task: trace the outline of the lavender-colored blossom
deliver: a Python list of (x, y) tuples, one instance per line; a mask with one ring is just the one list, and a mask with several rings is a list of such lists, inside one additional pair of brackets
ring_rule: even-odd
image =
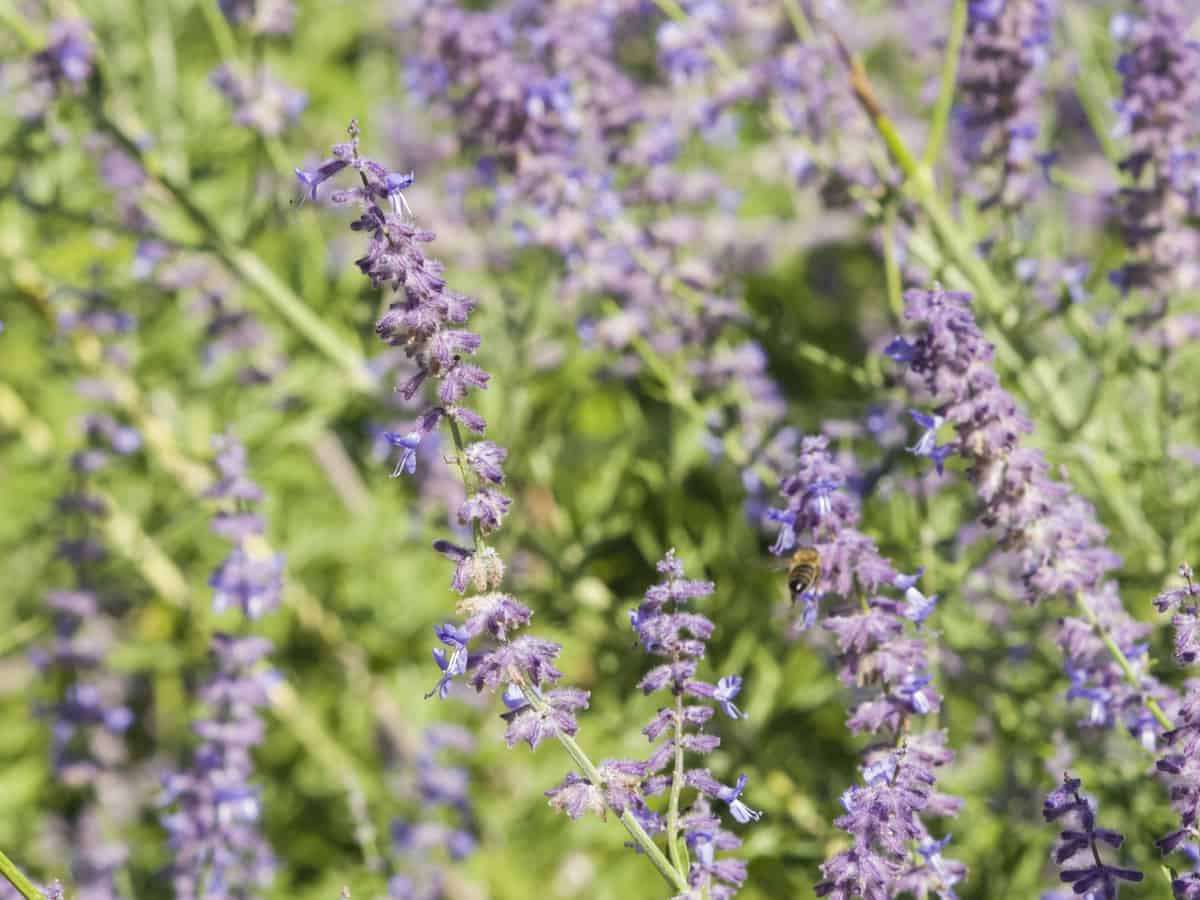
[(51, 24), (46, 46), (28, 59), (12, 92), (15, 112), (24, 118), (35, 119), (42, 117), (56, 100), (69, 95), (74, 96), (82, 94), (94, 68), (96, 48), (90, 24), (83, 18), (62, 19)]
[(210, 708), (210, 718), (197, 721), (194, 728), (202, 740), (187, 771), (164, 774), (161, 802), (165, 810), (161, 820), (173, 852), (172, 880), (177, 898), (250, 897), (272, 880), (274, 857), (259, 830), (260, 808), (259, 791), (250, 781), (254, 769), (250, 751), (263, 740), (263, 724), (256, 711), (267, 704), (272, 674), (256, 666), (271, 649), (270, 641), (260, 638), (237, 638), (220, 633), (213, 638), (212, 649), (216, 667), (215, 676), (201, 689), (201, 698)]
[(291, 88), (274, 77), (266, 67), (261, 67), (249, 74), (242, 72), (235, 64), (225, 63), (212, 72), (210, 81), (232, 106), (234, 122), (268, 138), (277, 137), (296, 121), (307, 104), (307, 96), (301, 91)]
[(944, 460), (954, 452), (954, 447), (950, 445), (936, 445), (936, 431), (943, 425), (944, 421), (942, 417), (937, 415), (928, 415), (917, 410), (910, 410), (910, 415), (919, 427), (923, 429), (915, 444), (907, 449), (916, 456), (927, 457), (932, 460), (939, 475), (943, 473)]
[[(598, 785), (572, 772), (560, 786), (546, 793), (552, 804), (574, 819), (589, 811), (603, 816), (607, 809), (632, 812), (651, 835), (664, 831), (670, 818), (650, 809), (645, 798), (661, 795), (681, 772), (684, 786), (700, 795), (680, 815), (676, 826), (689, 845), (704, 848), (688, 873), (689, 885), (712, 896), (732, 896), (745, 879), (745, 865), (733, 860), (714, 860), (713, 849), (733, 850), (741, 843), (734, 835), (722, 830), (718, 819), (710, 813), (705, 797), (725, 803), (733, 820), (746, 825), (762, 816), (741, 799), (749, 778), (743, 773), (732, 787), (719, 782), (706, 768), (684, 766), (685, 753), (710, 754), (720, 745), (720, 737), (702, 732), (717, 707), (736, 720), (743, 715), (732, 702), (743, 682), (739, 676), (722, 677), (715, 685), (695, 677), (713, 627), (712, 621), (687, 609), (688, 605), (712, 594), (712, 583), (687, 579), (681, 562), (671, 550), (656, 566), (666, 580), (648, 589), (642, 603), (631, 612), (630, 621), (645, 652), (667, 661), (651, 669), (640, 685), (646, 694), (668, 690), (673, 704), (661, 707), (643, 733), (656, 745), (648, 760), (608, 760), (601, 768), (606, 780)], [(678, 834), (667, 834), (667, 841), (676, 840)]]
[(1062, 831), (1053, 855), (1055, 864), (1061, 867), (1060, 880), (1071, 885), (1075, 894), (1111, 900), (1116, 900), (1120, 881), (1141, 882), (1144, 876), (1140, 871), (1108, 865), (1102, 862), (1098, 845), (1105, 844), (1112, 848), (1119, 848), (1125, 839), (1122, 834), (1108, 829), (1096, 827), (1095, 811), (1091, 802), (1079, 794), (1081, 780), (1065, 775), (1062, 784), (1047, 796), (1042, 811), (1047, 823), (1063, 819), (1074, 820), (1075, 827)]
[[(1107, 534), (1092, 508), (1065, 483), (1054, 479), (1041, 451), (1020, 445), (1033, 426), (1000, 384), (993, 367), (993, 349), (976, 323), (967, 293), (911, 290), (905, 294), (906, 319), (923, 327), (905, 357), (911, 386), (957, 433), (948, 445), (968, 463), (967, 475), (984, 504), (980, 521), (995, 532), (1000, 544), (1018, 559), (1025, 596), (1029, 603), (1059, 595), (1075, 600), (1083, 614), (1061, 619), (1056, 637), (1072, 680), (1071, 698), (1087, 699), (1091, 705), (1086, 725), (1123, 723), (1145, 741), (1153, 741), (1152, 721), (1144, 714), (1148, 698), (1167, 703), (1173, 694), (1148, 673), (1148, 658), (1141, 646), (1150, 629), (1123, 610), (1115, 582), (1106, 576), (1119, 565), (1119, 559), (1106, 545)], [(1139, 682), (1133, 687), (1104, 644), (1104, 634), (1111, 638), (1125, 655)]]
[(445, 871), (472, 853), (477, 846), (476, 827), (470, 797), (470, 776), (465, 769), (450, 764), (445, 758), (449, 750), (468, 754), (474, 747), (474, 738), (459, 726), (443, 724), (430, 727), (422, 733), (415, 757), (396, 773), (400, 785), (399, 796), (414, 806), (413, 818), (398, 818), (392, 821), (391, 837), (401, 871), (389, 881), (388, 896), (396, 900), (437, 900), (446, 896)]
[[(270, 688), (278, 676), (262, 664), (273, 647), (264, 637), (238, 637), (218, 632), (211, 644), (215, 673), (198, 692), (209, 714), (193, 724), (200, 741), (188, 769), (163, 774), (162, 819), (174, 856), (171, 873), (177, 898), (246, 897), (256, 895), (272, 878), (274, 867), (272, 851), (260, 831), (261, 811), (258, 790), (251, 782), (253, 771), (252, 749), (263, 741), (264, 727), (257, 711), (268, 704)], [(264, 524), (251, 508), (263, 495), (247, 473), (245, 448), (229, 435), (214, 438), (219, 478), (207, 492), (210, 498), (237, 503), (237, 509), (217, 511), (213, 530), (234, 542), (234, 548), (212, 576), (215, 610), (237, 607), (249, 621), (277, 607), (282, 585), (283, 556), (262, 556), (253, 541), (259, 538)]]
[[(1186, 693), (1177, 713), (1173, 728), (1163, 734), (1164, 753), (1157, 761), (1157, 770), (1168, 778), (1170, 785), (1170, 799), (1179, 817), (1179, 826), (1155, 842), (1164, 855), (1180, 850), (1187, 850), (1194, 839), (1200, 810), (1200, 683), (1191, 678), (1186, 684)], [(1172, 623), (1175, 631), (1175, 660), (1181, 667), (1196, 663), (1200, 646), (1200, 584), (1195, 583), (1192, 568), (1184, 562), (1178, 569), (1185, 586), (1164, 591), (1153, 602), (1160, 612), (1174, 610)], [(1192, 898), (1197, 888), (1197, 881), (1193, 875), (1177, 879), (1171, 883), (1176, 898)]]
[(252, 33), (266, 35), (287, 35), (293, 30), (296, 11), (292, 0), (218, 0), (221, 11), (231, 23), (248, 27)]
[(237, 606), (249, 620), (256, 619), (278, 607), (281, 600), (285, 562), (282, 554), (268, 554), (248, 539), (261, 532), (262, 520), (254, 514), (250, 506), (262, 499), (261, 489), (250, 479), (246, 471), (245, 447), (227, 435), (214, 439), (220, 478), (206, 492), (208, 497), (236, 502), (240, 505), (236, 515), (226, 511), (218, 512), (214, 518), (214, 530), (233, 540), (235, 545), (208, 581), (214, 590), (213, 607), (218, 612)]
[(968, 4), (968, 22), (959, 71), (960, 106), (958, 112), (964, 130), (965, 158), (971, 164), (985, 204), (1000, 203), (1011, 210), (1029, 199), (1040, 179), (1035, 148), (1041, 117), (1042, 69), (1048, 58), (1052, 16), (1050, 0), (990, 0)]
[(1120, 164), (1130, 181), (1114, 198), (1118, 223), (1132, 258), (1109, 277), (1124, 291), (1144, 288), (1158, 299), (1174, 290), (1193, 288), (1200, 278), (1200, 269), (1194, 261), (1200, 249), (1200, 242), (1185, 220), (1200, 210), (1200, 46), (1189, 34), (1195, 10), (1175, 0), (1140, 0), (1138, 14), (1118, 19), (1124, 50), (1116, 66), (1122, 80), (1122, 93), (1117, 105), (1119, 135), (1128, 139), (1129, 151)]
[[(843, 796), (844, 815), (835, 823), (852, 837), (853, 846), (828, 859), (822, 866), (824, 880), (815, 888), (818, 895), (838, 898), (895, 896), (902, 889), (923, 896), (954, 897), (953, 885), (964, 877), (965, 867), (936, 853), (936, 864), (910, 865), (909, 841), (933, 845), (920, 814), (953, 815), (961, 803), (934, 790), (936, 769), (953, 759), (941, 732), (912, 733), (914, 717), (937, 713), (942, 697), (932, 683), (925, 639), (914, 628), (930, 614), (915, 584), (924, 571), (902, 576), (857, 527), (860, 513), (857, 499), (842, 487), (848, 480), (845, 471), (832, 457), (825, 437), (803, 437), (793, 473), (779, 484), (787, 507), (774, 510), (773, 519), (790, 532), (789, 544), (806, 532), (821, 558), (822, 575), (816, 590), (854, 603), (847, 611), (828, 611), (822, 624), (836, 639), (840, 679), (858, 691), (846, 725), (854, 732), (885, 732), (897, 743), (893, 748), (881, 743), (868, 750), (862, 767), (866, 787), (852, 787)], [(804, 629), (816, 623), (816, 613), (809, 609), (801, 624)], [(890, 589), (904, 592), (906, 604), (883, 592)], [(778, 540), (772, 552), (787, 553)], [(923, 427), (937, 427), (932, 417)]]

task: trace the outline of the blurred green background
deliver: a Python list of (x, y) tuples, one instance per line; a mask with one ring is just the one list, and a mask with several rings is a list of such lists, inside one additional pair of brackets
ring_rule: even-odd
[[(422, 815), (378, 737), (381, 728), (412, 752), (425, 725), (454, 720), (478, 734), (478, 749), (458, 761), (470, 771), (481, 848), (451, 870), (447, 895), (458, 898), (662, 897), (652, 869), (625, 847), (616, 822), (568, 821), (544, 801), (570, 763), (556, 745), (506, 750), (497, 701), (422, 700), (435, 680), (433, 626), (453, 616), (449, 564), (429, 549), (449, 529), (444, 489), (436, 477), (390, 480), (390, 463), (373, 456), (372, 427), (388, 423), (387, 398), (354, 389), (348, 372), (374, 349), (373, 322), (384, 300), (351, 265), (358, 248), (343, 214), (297, 203), (290, 167), (318, 160), (357, 116), (368, 153), (406, 171), (404, 151), (446, 133), (407, 97), (389, 3), (303, 3), (289, 40), (234, 44), (310, 97), (297, 126), (270, 142), (234, 125), (207, 75), (222, 58), (221, 24), (191, 0), (107, 0), (77, 7), (91, 19), (101, 49), (106, 114), (154, 140), (152, 155), (215, 218), (236, 248), (254, 254), (301, 299), (322, 334), (347, 349), (341, 359), (323, 350), (254, 282), (234, 276), (231, 298), (261, 319), (267, 337), (257, 352), (286, 361), (269, 384), (238, 384), (235, 358), (205, 364), (198, 290), (164, 291), (132, 275), (135, 238), (119, 225), (113, 195), (97, 178), (94, 110), (67, 102), (42, 122), (0, 117), (0, 455), (0, 847), (39, 879), (66, 877), (52, 819), (77, 800), (51, 780), (46, 723), (32, 712), (45, 693), (27, 653), (49, 634), (42, 594), (68, 574), (53, 556), (70, 453), (81, 445), (77, 418), (93, 405), (74, 390), (82, 377), (118, 376), (117, 408), (145, 434), (145, 448), (100, 475), (111, 504), (105, 584), (129, 601), (111, 663), (135, 680), (141, 713), (108, 825), (132, 847), (126, 883), (141, 898), (168, 896), (167, 852), (154, 805), (160, 771), (182, 764), (191, 746), (189, 693), (204, 670), (210, 633), (237, 620), (211, 614), (207, 577), (226, 549), (207, 529), (211, 437), (229, 428), (249, 447), (252, 474), (265, 488), (269, 540), (288, 557), (286, 605), (253, 628), (276, 642), (274, 661), (295, 696), (269, 711), (268, 740), (257, 756), (267, 832), (281, 862), (270, 896), (295, 898), (382, 895), (387, 875), (356, 841), (355, 809), (363, 805), (384, 853), (391, 819)], [(471, 321), (484, 337), (480, 360), (494, 380), (479, 402), (494, 440), (506, 447), (514, 510), (497, 542), (510, 567), (509, 589), (535, 611), (535, 633), (562, 642), (565, 681), (593, 692), (579, 738), (594, 759), (638, 755), (654, 704), (634, 690), (646, 661), (632, 645), (626, 611), (655, 579), (654, 562), (673, 546), (693, 576), (714, 579), (718, 590), (704, 610), (717, 624), (708, 673), (743, 672), (746, 720), (719, 726), (723, 742), (710, 767), (725, 780), (749, 774), (748, 801), (767, 815), (742, 833), (751, 873), (743, 898), (809, 897), (821, 861), (840, 846), (838, 795), (855, 780), (859, 741), (845, 731), (846, 700), (823, 636), (785, 637), (785, 576), (770, 569), (767, 536), (747, 520), (739, 468), (707, 451), (705, 422), (651, 375), (614, 378), (609, 357), (578, 338), (578, 309), (558, 302), (559, 264), (532, 250), (486, 265), (487, 238), (442, 209), (444, 178), (462, 161), (451, 154), (420, 170), (408, 201), (439, 236), (430, 253), (447, 264), (447, 282), (481, 301)], [(1152, 843), (1173, 821), (1161, 787), (1147, 776), (1150, 758), (1122, 733), (1081, 739), (1048, 627), (1063, 610), (1022, 608), (956, 539), (975, 502), (954, 472), (937, 487), (910, 458), (889, 456), (863, 525), (902, 571), (927, 566), (924, 588), (939, 594), (937, 676), (948, 698), (941, 718), (959, 755), (942, 787), (967, 801), (957, 820), (933, 826), (971, 870), (962, 897), (1033, 897), (1054, 882), (1048, 856), (1055, 832), (1040, 821), (1040, 805), (1066, 760), (1100, 801), (1100, 821), (1127, 831), (1125, 861), (1149, 872), (1129, 896), (1168, 896)], [(835, 239), (814, 197), (784, 195), (754, 176), (739, 213), (749, 223), (795, 226), (796, 249), (745, 281), (746, 331), (762, 340), (790, 404), (789, 424), (813, 432), (828, 422), (861, 420), (875, 404), (902, 422), (897, 392), (879, 377), (878, 339), (891, 332), (882, 259), (867, 229), (850, 222)], [(1148, 600), (1176, 561), (1158, 538), (1178, 516), (1129, 410), (1141, 377), (1133, 371), (1078, 436), (1040, 420), (1036, 439), (1056, 463), (1077, 463), (1080, 445), (1096, 447), (1093, 463), (1070, 472), (1114, 532), (1131, 609), (1149, 618)], [(55, 315), (93, 286), (139, 317), (127, 372), (116, 376), (93, 341), (61, 333)], [(1084, 252), (1093, 260), (1098, 292), (1116, 241), (1103, 231), (1079, 235), (1052, 201), (1033, 215), (1044, 253)], [(911, 68), (901, 37), (882, 35), (867, 57), (880, 81), (914, 104), (934, 72)], [(1096, 53), (1113, 54), (1102, 9), (1075, 3)], [(150, 191), (145, 205), (182, 235), (191, 228), (168, 196)], [(1088, 384), (1064, 366), (1058, 373), (1067, 405), (1083, 404)], [(0, 27), (0, 49), (10, 61), (26, 52), (14, 32)], [(840, 443), (871, 464), (885, 455), (849, 437)], [(822, 365), (798, 346), (818, 345), (844, 365)], [(684, 360), (664, 359), (668, 373), (685, 383)], [(738, 168), (734, 153), (704, 162), (721, 170)], [(864, 18), (883, 16), (885, 4), (861, 3)]]

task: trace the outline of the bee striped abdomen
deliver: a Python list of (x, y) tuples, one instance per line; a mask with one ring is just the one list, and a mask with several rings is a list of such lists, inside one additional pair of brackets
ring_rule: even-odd
[(819, 579), (821, 570), (819, 553), (813, 547), (800, 547), (792, 557), (788, 572), (788, 585), (791, 598), (793, 602), (797, 601), (807, 592), (812, 589)]

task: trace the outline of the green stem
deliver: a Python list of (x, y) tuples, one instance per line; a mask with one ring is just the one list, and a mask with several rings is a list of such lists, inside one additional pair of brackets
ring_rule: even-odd
[(45, 46), (45, 37), (32, 25), (6, 0), (0, 0), (0, 21), (18, 36), (28, 50), (32, 52), (40, 49)]
[(960, 57), (968, 20), (968, 0), (955, 0), (951, 15), (950, 27), (944, 58), (938, 97), (935, 105), (927, 144), (922, 159), (924, 165), (931, 168), (935, 165), (942, 147), (952, 109)]
[(798, 38), (803, 42), (809, 41), (812, 36), (812, 28), (798, 0), (782, 0), (785, 12)]
[[(619, 815), (620, 820), (632, 838), (671, 887), (679, 892), (687, 892), (688, 886), (686, 879), (672, 864), (634, 816), (627, 810)], [(556, 735), (563, 748), (591, 783), (598, 788), (604, 784), (603, 776), (575, 740), (571, 736), (559, 731)], [(550, 708), (534, 689), (522, 683), (521, 688), (526, 700), (540, 713)]]
[[(1084, 617), (1096, 631), (1125, 676), (1128, 683), (1139, 693), (1143, 690), (1140, 678), (1125, 654), (1088, 604), (1081, 593), (1075, 593), (1075, 602)], [(1144, 701), (1147, 708), (1162, 727), (1166, 730), (1171, 730), (1174, 726), (1172, 721), (1155, 699), (1146, 697)]]
[(254, 252), (236, 246), (212, 217), (195, 203), (186, 188), (176, 181), (115, 122), (102, 111), (97, 113), (98, 124), (116, 140), (124, 150), (136, 159), (150, 178), (164, 189), (178, 204), (195, 226), (203, 232), (212, 250), (230, 270), (258, 290), (283, 318), (316, 347), (343, 369), (356, 390), (368, 393), (375, 391), (376, 381), (357, 348), (329, 329), (319, 317)]
[[(947, 254), (975, 288), (985, 310), (993, 316), (1015, 315), (1015, 308), (1006, 308), (1002, 289), (983, 260), (975, 254), (937, 192), (928, 168), (915, 159), (878, 101), (868, 75), (860, 59), (849, 51), (838, 35), (830, 32), (849, 71), (851, 85), (860, 103), (906, 178), (905, 188), (926, 214)], [(1132, 686), (1141, 691), (1140, 680), (1125, 654), (1101, 623), (1082, 595), (1077, 593), (1074, 598), (1084, 616), (1097, 630), (1106, 647)], [(996, 340), (997, 357), (1007, 363), (1022, 379), (1024, 367), (1014, 348), (1001, 336)], [(1173, 723), (1153, 698), (1145, 698), (1146, 707), (1164, 728), (1170, 729)], [(1054, 403), (1057, 394), (1034, 367), (1033, 376), (1046, 391), (1047, 399)], [(1060, 410), (1055, 416), (1065, 415)]]
[(667, 837), (671, 861), (675, 869), (682, 874), (686, 874), (679, 846), (679, 803), (682, 789), (684, 773), (684, 758), (682, 742), (683, 702), (682, 694), (676, 695), (674, 730), (674, 768), (668, 810)]
[(36, 887), (4, 853), (0, 850), (0, 874), (27, 900), (45, 900), (44, 895)]
[(897, 324), (903, 321), (904, 312), (902, 278), (895, 246), (895, 228), (896, 214), (894, 204), (889, 204), (885, 213), (884, 226), (884, 268), (886, 288), (889, 305)]

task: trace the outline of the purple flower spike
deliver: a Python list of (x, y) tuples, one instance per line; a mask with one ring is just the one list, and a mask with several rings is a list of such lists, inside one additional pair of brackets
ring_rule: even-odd
[(1096, 896), (1116, 900), (1120, 881), (1140, 882), (1144, 875), (1138, 870), (1110, 866), (1102, 862), (1098, 845), (1102, 843), (1118, 849), (1124, 841), (1123, 835), (1112, 830), (1096, 827), (1094, 810), (1090, 801), (1082, 797), (1079, 792), (1081, 781), (1066, 775), (1062, 784), (1047, 796), (1042, 810), (1047, 823), (1068, 817), (1077, 821), (1080, 830), (1068, 829), (1061, 833), (1053, 855), (1055, 863), (1060, 866), (1073, 862), (1077, 864), (1062, 868), (1060, 879), (1071, 886), (1076, 894)]
[[(1070, 697), (1089, 701), (1089, 725), (1125, 724), (1145, 739), (1147, 699), (1170, 705), (1173, 692), (1154, 678), (1144, 655), (1139, 658), (1136, 647), (1144, 641), (1149, 628), (1124, 611), (1116, 583), (1107, 575), (1121, 563), (1107, 545), (1107, 534), (1092, 508), (1067, 483), (1052, 478), (1050, 466), (1040, 451), (1021, 444), (1033, 426), (999, 382), (993, 364), (993, 348), (982, 333), (972, 311), (969, 294), (912, 290), (905, 294), (906, 318), (921, 327), (906, 374), (915, 395), (956, 430), (952, 444), (967, 462), (966, 476), (984, 503), (981, 523), (993, 529), (999, 544), (1016, 558), (1026, 599), (1031, 602), (1065, 596), (1087, 607), (1090, 615), (1061, 618), (1057, 636), (1072, 682)], [(1100, 636), (1105, 634), (1119, 646), (1136, 673), (1138, 685), (1133, 687)]]

